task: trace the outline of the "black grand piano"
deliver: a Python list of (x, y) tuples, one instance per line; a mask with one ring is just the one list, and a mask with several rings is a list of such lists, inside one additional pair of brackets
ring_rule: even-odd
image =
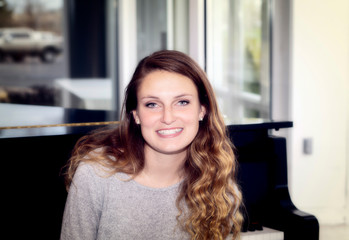
[(278, 130), (282, 128), (289, 128), (293, 126), (292, 122), (275, 122), (269, 121), (259, 123), (232, 125), (228, 126), (229, 135), (235, 145), (237, 158), (239, 163), (238, 178), (243, 194), (245, 209), (243, 209), (245, 221), (243, 227), (243, 232), (257, 232), (262, 231), (266, 227), (283, 232), (285, 240), (319, 240), (319, 225), (316, 217), (300, 210), (293, 204), (289, 194), (287, 172), (287, 158), (286, 139), (282, 137), (273, 136), (270, 130)]
[[(0, 143), (2, 170), (1, 172), (3, 209), (1, 215), (4, 223), (2, 227), (4, 236), (8, 236), (12, 239), (59, 239), (61, 224), (65, 201), (67, 195), (61, 170), (69, 157), (72, 149), (78, 139), (85, 134), (100, 127), (108, 126), (112, 127), (116, 118), (116, 113), (107, 111), (67, 109), (56, 107), (48, 107), (8, 104), (0, 104)], [(259, 234), (269, 228), (282, 233), (284, 240), (319, 240), (319, 225), (315, 216), (301, 211), (295, 207), (291, 200), (288, 189), (287, 174), (286, 139), (281, 137), (272, 136), (269, 130), (293, 127), (291, 122), (283, 121), (279, 122), (266, 121), (257, 123), (228, 125), (229, 135), (234, 143), (239, 163), (239, 170), (238, 179), (243, 192), (245, 208), (245, 220), (243, 231), (249, 234)]]

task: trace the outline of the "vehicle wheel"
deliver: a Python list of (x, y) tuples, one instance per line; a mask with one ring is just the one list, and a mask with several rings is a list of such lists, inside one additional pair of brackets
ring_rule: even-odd
[(12, 55), (12, 59), (16, 62), (22, 62), (23, 61), (25, 56), (23, 55)]
[(41, 55), (41, 59), (43, 62), (50, 63), (54, 61), (56, 57), (56, 53), (51, 49), (47, 49), (43, 51)]
[(0, 52), (0, 62), (4, 62), (5, 60), (5, 55), (1, 50)]

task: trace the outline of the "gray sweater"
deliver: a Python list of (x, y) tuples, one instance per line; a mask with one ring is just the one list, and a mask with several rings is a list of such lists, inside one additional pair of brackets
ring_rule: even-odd
[(85, 240), (94, 239), (102, 239), (100, 240), (115, 239), (125, 240), (134, 239), (149, 239), (153, 240), (162, 239), (188, 239), (189, 235), (181, 230), (177, 222), (176, 218), (178, 211), (175, 204), (179, 189), (180, 183), (166, 188), (152, 188), (141, 185), (132, 180), (124, 181), (129, 177), (125, 174), (119, 173), (109, 177), (105, 176), (105, 172), (94, 165), (85, 163), (80, 165), (76, 172), (71, 186), (69, 191), (64, 213), (61, 235), (61, 240), (71, 240), (81, 239)]

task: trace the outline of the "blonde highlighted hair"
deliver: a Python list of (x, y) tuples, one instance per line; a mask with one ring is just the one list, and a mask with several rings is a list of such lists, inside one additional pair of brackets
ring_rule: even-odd
[[(109, 129), (93, 133), (80, 139), (74, 149), (73, 154), (68, 164), (66, 179), (67, 188), (69, 188), (76, 170), (81, 161), (96, 161), (112, 170), (112, 173), (122, 172), (135, 176), (140, 173), (144, 166), (144, 141), (139, 127), (134, 121), (132, 111), (137, 108), (137, 92), (141, 82), (148, 73), (159, 70), (178, 73), (191, 79), (197, 88), (200, 102), (206, 109), (205, 118), (201, 121), (197, 135), (189, 147), (185, 167), (185, 177), (177, 201), (177, 206), (179, 210), (178, 221), (190, 235), (192, 239), (225, 239), (231, 232), (234, 239), (238, 238), (242, 222), (242, 216), (240, 212), (241, 194), (236, 181), (236, 173), (237, 165), (232, 144), (227, 136), (225, 124), (217, 106), (215, 95), (204, 71), (187, 55), (177, 51), (164, 50), (156, 52), (140, 61), (126, 90), (120, 125), (115, 129)], [(98, 156), (93, 158), (86, 158), (87, 155), (97, 149), (102, 149)], [(184, 215), (183, 202), (188, 209)]]

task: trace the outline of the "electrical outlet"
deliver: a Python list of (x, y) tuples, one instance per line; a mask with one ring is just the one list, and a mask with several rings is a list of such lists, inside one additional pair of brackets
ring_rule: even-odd
[(304, 138), (303, 141), (303, 153), (307, 155), (311, 155), (313, 152), (313, 139), (311, 138)]

